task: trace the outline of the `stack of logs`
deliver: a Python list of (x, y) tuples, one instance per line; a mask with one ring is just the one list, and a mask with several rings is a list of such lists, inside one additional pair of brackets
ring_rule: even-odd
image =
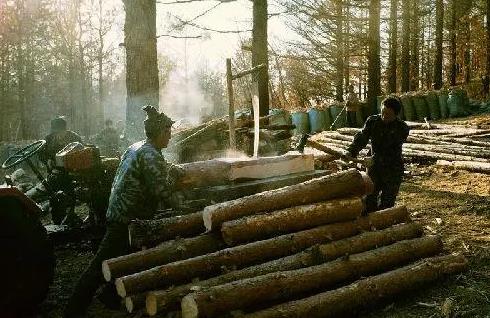
[[(488, 139), (489, 130), (466, 128), (448, 125), (431, 125), (429, 129), (425, 128), (419, 124), (412, 127), (407, 141), (403, 146), (403, 154), (406, 159), (434, 163), (441, 166), (448, 166), (471, 171), (485, 173), (490, 173), (490, 142), (482, 140), (486, 135)], [(335, 131), (326, 131), (316, 135), (311, 139), (325, 146), (338, 150), (347, 148), (353, 140), (355, 135), (361, 129), (353, 128), (342, 128)], [(368, 155), (369, 144), (360, 154), (359, 156)]]
[(103, 261), (102, 268), (104, 279), (115, 283), (119, 295), (124, 298), (127, 310), (131, 312), (143, 310), (151, 316), (181, 309), (182, 317), (220, 317), (239, 310), (246, 317), (332, 317), (358, 310), (364, 306), (451, 274), (464, 270), (468, 266), (465, 257), (456, 255), (434, 256), (442, 252), (442, 240), (436, 236), (424, 236), (421, 226), (412, 222), (406, 207), (397, 207), (364, 215), (362, 196), (373, 190), (371, 180), (356, 170), (352, 169), (290, 186), (260, 193), (206, 207), (202, 212), (144, 223), (140, 222), (130, 225), (130, 240), (133, 247), (140, 248), (154, 239), (147, 236), (158, 236), (162, 243), (135, 253)]

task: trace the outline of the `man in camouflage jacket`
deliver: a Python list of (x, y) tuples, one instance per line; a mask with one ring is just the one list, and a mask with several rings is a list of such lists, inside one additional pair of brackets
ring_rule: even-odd
[[(103, 281), (101, 266), (103, 260), (129, 253), (128, 230), (128, 223), (134, 219), (148, 219), (152, 218), (161, 202), (168, 202), (172, 185), (180, 173), (177, 168), (167, 163), (160, 151), (167, 146), (171, 135), (171, 128), (173, 121), (164, 114), (159, 112), (152, 106), (146, 106), (147, 118), (144, 123), (147, 139), (130, 146), (124, 154), (120, 163), (112, 186), (107, 213), (107, 226), (106, 233), (95, 256), (79, 280), (71, 297), (65, 309), (64, 317), (82, 317), (94, 294)], [(120, 303), (120, 299), (115, 292), (114, 284), (106, 285), (100, 298), (106, 305), (117, 307)]]

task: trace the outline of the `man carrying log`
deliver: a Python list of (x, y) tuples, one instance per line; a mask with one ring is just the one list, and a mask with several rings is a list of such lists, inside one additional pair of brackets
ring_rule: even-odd
[[(144, 123), (147, 139), (131, 145), (124, 154), (120, 163), (112, 186), (107, 213), (107, 227), (106, 232), (97, 252), (88, 267), (80, 278), (65, 309), (64, 317), (79, 317), (83, 315), (97, 289), (103, 281), (101, 266), (103, 260), (129, 253), (128, 230), (128, 222), (133, 219), (150, 219), (156, 212), (160, 202), (169, 202), (171, 188), (180, 173), (174, 166), (170, 167), (160, 151), (167, 146), (171, 136), (171, 128), (173, 121), (163, 113), (159, 113), (153, 106), (145, 106), (144, 109), (147, 113), (147, 117)], [(113, 283), (106, 286), (101, 294), (100, 300), (110, 307), (120, 307), (120, 299), (117, 295)]]
[(373, 165), (368, 169), (368, 173), (374, 184), (374, 189), (373, 193), (367, 196), (366, 207), (367, 212), (393, 207), (402, 181), (404, 169), (402, 154), (402, 145), (407, 139), (409, 132), (409, 127), (405, 122), (398, 118), (401, 108), (401, 103), (398, 98), (389, 96), (382, 103), (381, 114), (370, 116), (361, 131), (356, 134), (352, 143), (348, 148), (346, 155), (355, 158), (362, 149), (371, 141), (371, 150), (373, 157)]

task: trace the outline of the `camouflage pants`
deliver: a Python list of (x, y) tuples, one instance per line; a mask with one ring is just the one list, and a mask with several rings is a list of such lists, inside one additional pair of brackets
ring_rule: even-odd
[[(90, 263), (78, 281), (65, 309), (64, 317), (79, 317), (83, 315), (90, 304), (94, 295), (97, 290), (104, 282), (101, 269), (103, 260), (112, 258), (129, 253), (128, 230), (127, 225), (122, 223), (110, 223), (107, 227), (106, 232), (99, 246), (98, 250)], [(112, 294), (114, 300), (120, 302), (120, 299), (116, 293), (115, 285), (107, 283), (104, 288), (103, 294)]]
[(369, 169), (368, 173), (374, 184), (374, 192), (366, 197), (366, 212), (372, 212), (392, 207), (395, 205), (396, 198), (402, 181), (403, 170), (386, 168), (384, 169), (373, 167), (373, 169)]

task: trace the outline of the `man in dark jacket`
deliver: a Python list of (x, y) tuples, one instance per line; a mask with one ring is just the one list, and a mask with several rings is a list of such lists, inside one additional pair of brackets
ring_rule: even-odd
[(368, 174), (374, 183), (375, 189), (373, 193), (367, 197), (366, 206), (367, 212), (393, 207), (402, 181), (404, 169), (402, 154), (402, 145), (407, 139), (409, 132), (409, 128), (407, 124), (398, 118), (401, 108), (401, 103), (399, 99), (395, 97), (387, 97), (382, 103), (381, 114), (370, 116), (361, 131), (355, 135), (354, 140), (348, 148), (348, 155), (356, 157), (361, 150), (371, 141), (371, 149), (373, 157), (373, 165), (368, 170)]

